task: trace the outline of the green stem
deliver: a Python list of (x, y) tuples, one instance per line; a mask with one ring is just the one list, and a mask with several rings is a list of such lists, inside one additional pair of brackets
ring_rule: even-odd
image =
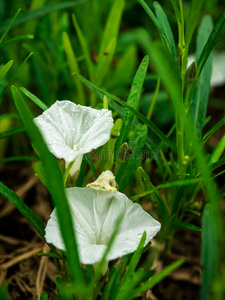
[(147, 116), (147, 117), (150, 121), (155, 105), (159, 90), (160, 86), (160, 78), (158, 78), (156, 87), (152, 101), (150, 106), (149, 109)]

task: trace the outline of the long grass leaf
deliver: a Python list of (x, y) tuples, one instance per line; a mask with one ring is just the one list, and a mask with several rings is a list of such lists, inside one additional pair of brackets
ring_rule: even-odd
[(216, 23), (205, 45), (197, 62), (197, 76), (199, 76), (200, 75), (205, 64), (209, 56), (213, 50), (225, 26), (225, 11), (224, 11)]
[(0, 27), (0, 31), (1, 33), (4, 29), (4, 32), (1, 37), (0, 40), (0, 44), (1, 44), (8, 32), (13, 25), (13, 24), (15, 21), (17, 17), (21, 10), (22, 9), (18, 9), (18, 10), (13, 18), (9, 21), (8, 20), (8, 24), (4, 27), (5, 28), (1, 30), (1, 25)]
[(26, 131), (25, 127), (22, 125), (20, 126), (19, 126), (15, 128), (13, 128), (11, 129), (0, 133), (0, 139), (2, 139), (18, 134)]
[(204, 144), (219, 128), (220, 128), (224, 125), (225, 125), (225, 117), (222, 119), (211, 128), (203, 137)]
[(156, 1), (153, 3), (155, 10), (156, 15), (158, 20), (158, 22), (166, 37), (169, 45), (169, 51), (171, 51), (171, 54), (176, 61), (176, 50), (175, 43), (173, 35), (169, 22), (165, 13), (161, 5)]
[(0, 82), (4, 77), (7, 72), (8, 72), (11, 67), (13, 63), (13, 60), (11, 60), (3, 66), (0, 70)]
[[(77, 59), (71, 44), (68, 34), (65, 32), (63, 32), (62, 37), (64, 49), (65, 52), (67, 57), (68, 63), (70, 70), (71, 74), (73, 72), (80, 73), (79, 68), (77, 61)], [(85, 98), (82, 84), (81, 83), (77, 78), (74, 78), (75, 85), (77, 90), (79, 102), (81, 105), (85, 105)]]
[(38, 129), (35, 125), (33, 121), (33, 117), (28, 107), (21, 94), (17, 88), (13, 86), (12, 88), (12, 92), (16, 107), (24, 123), (28, 133), (35, 148), (41, 160), (45, 174), (48, 180), (48, 188), (53, 200), (56, 207), (59, 221), (60, 228), (66, 249), (67, 253), (67, 257), (71, 274), (72, 282), (76, 282), (77, 284), (82, 285), (83, 279), (80, 267), (78, 252), (76, 243), (75, 239), (74, 228), (73, 224), (67, 199), (64, 191), (62, 175), (56, 160), (54, 156), (50, 153), (43, 139), (41, 134)]
[[(212, 67), (212, 53), (208, 59), (199, 77), (196, 88), (192, 103), (190, 107), (190, 112), (192, 116), (195, 130), (199, 137), (201, 136), (202, 130), (205, 123), (206, 113), (207, 107), (210, 88), (210, 82)], [(210, 34), (210, 30), (211, 30), (213, 25), (211, 17), (205, 16), (202, 20), (201, 26), (200, 26), (197, 39), (197, 44), (196, 59), (198, 59), (203, 48)]]
[[(149, 61), (149, 57), (145, 56), (140, 65), (138, 69), (134, 78), (128, 98), (127, 103), (129, 105), (135, 109), (137, 108), (138, 102), (141, 94), (142, 88), (145, 78), (148, 67)], [(130, 109), (125, 108), (123, 113), (122, 122), (122, 126), (119, 137), (118, 137), (115, 148), (115, 153), (114, 160), (118, 159), (117, 158), (117, 154), (120, 147), (124, 142), (126, 142), (130, 129), (134, 114), (129, 110)]]
[(156, 125), (149, 120), (142, 114), (132, 107), (122, 100), (116, 96), (110, 93), (104, 89), (98, 87), (83, 77), (77, 74), (73, 74), (76, 76), (89, 88), (102, 98), (105, 95), (110, 98), (114, 100), (122, 105), (126, 108), (127, 108), (136, 116), (141, 120), (164, 142), (167, 147), (172, 147), (172, 145), (168, 138), (162, 132)]
[(25, 88), (23, 87), (21, 87), (20, 90), (31, 100), (37, 105), (44, 111), (48, 109), (49, 108), (46, 104), (33, 94)]
[[(54, 5), (46, 6), (42, 8), (32, 11), (26, 13), (17, 18), (12, 25), (11, 28), (15, 27), (23, 23), (36, 18), (42, 17), (48, 14), (56, 11), (74, 7), (75, 6), (79, 5), (86, 2), (86, 0), (82, 0), (80, 1), (71, 1), (62, 3), (58, 3)], [(0, 32), (4, 31), (8, 26), (8, 25), (10, 22), (10, 20), (6, 20), (0, 27)]]
[(0, 183), (0, 193), (12, 203), (20, 212), (29, 222), (35, 229), (40, 235), (43, 239), (44, 241), (44, 225), (40, 219), (38, 217), (24, 202), (19, 196), (1, 182)]

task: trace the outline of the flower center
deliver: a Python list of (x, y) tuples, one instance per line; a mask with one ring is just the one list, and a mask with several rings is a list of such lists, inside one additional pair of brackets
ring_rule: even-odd
[(72, 149), (75, 151), (78, 149), (77, 145), (74, 144)]

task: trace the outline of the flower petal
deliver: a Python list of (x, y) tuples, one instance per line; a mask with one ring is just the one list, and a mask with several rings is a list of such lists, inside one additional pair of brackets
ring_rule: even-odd
[(113, 173), (109, 170), (102, 172), (98, 178), (93, 182), (89, 184), (87, 184), (87, 187), (89, 187), (100, 190), (106, 191), (113, 192), (117, 191), (118, 186), (115, 180), (115, 175), (114, 177)]
[[(123, 219), (120, 225), (119, 231), (116, 237), (112, 247), (107, 257), (107, 260), (115, 259), (124, 255), (135, 251), (145, 230), (147, 234), (145, 245), (157, 234), (161, 227), (160, 223), (152, 218), (148, 213), (144, 211), (140, 205), (131, 201), (123, 194), (119, 192), (111, 193), (89, 188), (80, 188), (74, 187), (66, 190), (75, 227), (77, 243), (81, 262), (85, 264), (94, 264), (100, 261), (115, 227), (118, 217), (122, 215)], [(61, 236), (55, 210), (54, 210), (48, 223), (46, 229), (46, 241), (53, 244), (60, 249), (65, 250)]]
[(89, 152), (93, 149), (95, 149), (104, 144), (110, 139), (110, 131), (113, 125), (112, 112), (106, 109), (98, 110), (74, 104), (75, 103), (65, 100), (63, 101), (56, 101), (53, 105), (34, 120), (42, 133), (50, 151), (58, 158), (62, 158), (67, 162), (71, 162), (80, 154), (84, 154)]

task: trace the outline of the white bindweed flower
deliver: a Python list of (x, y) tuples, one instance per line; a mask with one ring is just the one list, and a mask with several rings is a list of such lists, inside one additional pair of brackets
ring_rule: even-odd
[(69, 101), (66, 100), (62, 101), (56, 101), (53, 105), (34, 120), (41, 132), (50, 151), (59, 159), (64, 159), (67, 167), (70, 162), (76, 160), (70, 174), (74, 174), (79, 169), (82, 160), (83, 154), (88, 153), (92, 150), (96, 149), (106, 143), (110, 138), (110, 133), (113, 123), (112, 115), (111, 111), (106, 109), (98, 110), (88, 107), (77, 105)]
[[(210, 85), (212, 87), (220, 86), (225, 84), (225, 53), (224, 51), (218, 52), (219, 51), (215, 51), (213, 52), (212, 65), (212, 72), (211, 76)], [(194, 60), (194, 55), (190, 55), (189, 57), (188, 55), (188, 63), (187, 67), (189, 67)]]
[[(161, 228), (161, 224), (150, 216), (147, 212), (143, 210), (140, 204), (134, 203), (123, 194), (119, 192), (110, 193), (90, 188), (81, 188), (76, 187), (66, 189), (66, 193), (68, 198), (74, 225), (80, 259), (81, 263), (86, 264), (97, 264), (101, 259), (106, 249), (110, 238), (114, 232), (117, 219), (122, 216), (122, 222), (120, 223), (119, 230), (110, 251), (107, 256), (107, 261), (113, 260), (130, 253), (136, 250), (144, 231), (146, 231), (146, 240), (145, 245), (154, 237)], [(64, 244), (61, 235), (57, 218), (56, 209), (54, 209), (48, 222), (45, 231), (45, 237), (47, 242), (52, 244), (59, 249), (65, 250)]]
[(113, 173), (109, 170), (102, 172), (98, 178), (93, 182), (89, 184), (87, 184), (87, 186), (95, 189), (111, 192), (113, 192), (117, 191), (118, 186), (115, 180), (115, 175), (114, 177)]

